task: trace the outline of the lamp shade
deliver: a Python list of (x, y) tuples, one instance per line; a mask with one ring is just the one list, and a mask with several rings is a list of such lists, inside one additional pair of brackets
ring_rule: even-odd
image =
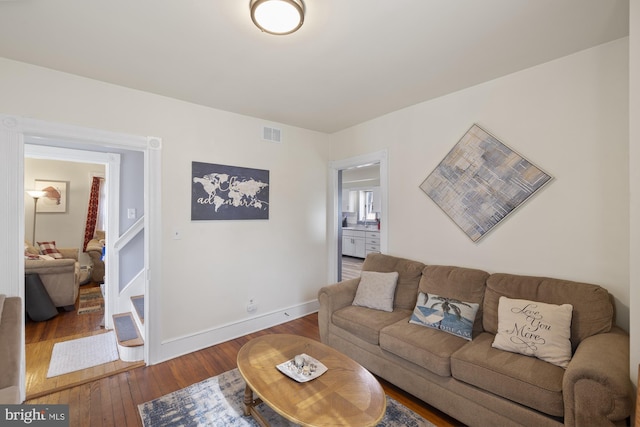
[(304, 21), (304, 6), (301, 0), (251, 0), (251, 18), (255, 25), (263, 31), (271, 34), (280, 35), (284, 35), (292, 33), (298, 30), (302, 25)]
[(45, 191), (37, 190), (26, 190), (27, 194), (33, 198), (36, 199), (43, 197), (46, 193), (47, 194)]

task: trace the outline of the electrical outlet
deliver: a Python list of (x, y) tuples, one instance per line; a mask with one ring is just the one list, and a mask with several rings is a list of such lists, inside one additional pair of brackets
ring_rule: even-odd
[(130, 219), (135, 219), (136, 217), (136, 209), (134, 208), (129, 208), (127, 211), (127, 218)]
[(251, 313), (256, 311), (257, 309), (257, 305), (254, 301), (253, 299), (250, 299), (248, 304), (247, 305), (246, 310), (247, 308), (247, 312)]

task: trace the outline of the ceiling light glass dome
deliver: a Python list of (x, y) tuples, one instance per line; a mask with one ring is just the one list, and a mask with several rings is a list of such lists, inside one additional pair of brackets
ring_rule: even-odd
[(304, 21), (304, 6), (301, 0), (251, 0), (251, 17), (255, 25), (263, 31), (271, 34), (280, 35), (284, 35), (292, 33), (298, 30), (302, 25)]

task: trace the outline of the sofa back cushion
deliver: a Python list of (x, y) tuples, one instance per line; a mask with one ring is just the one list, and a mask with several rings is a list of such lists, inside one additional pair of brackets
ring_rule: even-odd
[(364, 261), (362, 271), (391, 272), (398, 272), (398, 278), (394, 298), (394, 308), (399, 308), (409, 310), (413, 310), (417, 299), (417, 291), (423, 268), (426, 266), (420, 262), (378, 253), (370, 253)]
[(418, 290), (430, 295), (436, 295), (447, 298), (451, 298), (470, 303), (477, 303), (479, 306), (473, 328), (474, 332), (482, 332), (482, 314), (486, 283), (489, 273), (481, 270), (452, 266), (445, 266), (432, 265), (424, 267)]
[(613, 324), (614, 308), (607, 290), (597, 285), (543, 277), (523, 276), (500, 273), (490, 275), (487, 281), (487, 287), (484, 300), (483, 326), (486, 331), (496, 335), (498, 324), (498, 304), (500, 296), (504, 296), (514, 299), (523, 299), (551, 304), (571, 304), (573, 308), (571, 327), (571, 342), (573, 351), (583, 339), (596, 334), (610, 331)]

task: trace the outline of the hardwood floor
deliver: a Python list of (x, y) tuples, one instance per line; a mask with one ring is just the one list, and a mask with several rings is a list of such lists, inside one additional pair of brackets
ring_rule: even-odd
[[(46, 377), (54, 344), (60, 342), (107, 332), (102, 326), (104, 312), (77, 314), (77, 308), (78, 302), (76, 302), (76, 310), (69, 312), (59, 309), (59, 314), (54, 318), (44, 322), (34, 322), (27, 318), (25, 326), (26, 386), (26, 396), (27, 400), (86, 383), (137, 367), (144, 366), (144, 362), (129, 362), (117, 361), (95, 367), (51, 378)], [(96, 282), (82, 286), (82, 288), (97, 287)]]
[[(235, 368), (238, 350), (249, 340), (265, 334), (276, 333), (285, 333), (301, 335), (319, 341), (318, 319), (316, 313), (268, 329), (251, 334), (189, 354), (156, 365), (140, 367), (27, 401), (28, 404), (69, 404), (70, 426), (142, 426), (137, 405)], [(421, 415), (435, 425), (445, 427), (460, 425), (456, 421), (387, 383), (381, 380), (385, 393)]]
[[(89, 333), (102, 330), (102, 322), (104, 315), (102, 312), (81, 314), (77, 314), (78, 300), (75, 305), (76, 310), (69, 312), (59, 308), (57, 316), (45, 322), (34, 322), (27, 318), (25, 329), (25, 334), (26, 344), (30, 344), (45, 340), (56, 339), (62, 338), (83, 333)], [(96, 283), (90, 283), (81, 287), (82, 289), (100, 286)]]
[(342, 280), (346, 280), (360, 277), (361, 270), (364, 259), (347, 256), (342, 256)]

